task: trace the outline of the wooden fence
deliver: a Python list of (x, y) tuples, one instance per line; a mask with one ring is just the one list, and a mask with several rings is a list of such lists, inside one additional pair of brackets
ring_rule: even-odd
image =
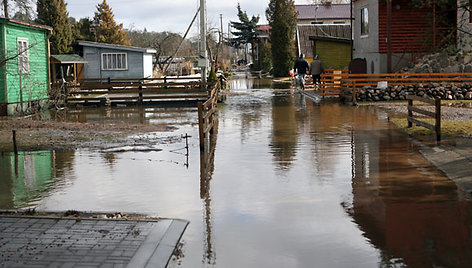
[(379, 74), (350, 74), (345, 70), (328, 70), (321, 75), (322, 81), (321, 92), (321, 96), (339, 96), (341, 93), (341, 83), (350, 80), (355, 82), (355, 86), (358, 88), (366, 86), (377, 86), (379, 82), (382, 82), (389, 86), (404, 85), (416, 85), (428, 83), (446, 83), (451, 84), (466, 83), (472, 83), (472, 73), (401, 73)]
[[(392, 74), (341, 74), (345, 78), (340, 79), (339, 94), (337, 95), (347, 95), (352, 94), (353, 98), (353, 104), (357, 104), (356, 95), (357, 89), (366, 86), (374, 86), (372, 87), (382, 86), (378, 83), (383, 83), (383, 86), (416, 85), (423, 84), (436, 83), (440, 84), (444, 83), (449, 84), (472, 83), (472, 73), (396, 73)], [(349, 92), (349, 94), (345, 93)]]
[(341, 84), (341, 80), (346, 78), (348, 74), (348, 70), (346, 69), (339, 70), (335, 69), (326, 69), (321, 75), (320, 95), (324, 97), (325, 96), (339, 96), (340, 92)]
[(67, 103), (106, 103), (117, 102), (136, 103), (141, 104), (147, 101), (179, 100), (208, 100), (209, 92), (208, 88), (212, 88), (216, 83), (203, 83), (199, 81), (192, 81), (187, 78), (171, 78), (125, 79), (96, 78), (83, 80), (79, 90), (71, 90), (68, 94)]
[[(414, 122), (415, 126), (416, 125), (424, 127), (433, 131), (435, 131), (436, 135), (436, 140), (439, 141), (441, 140), (441, 99), (433, 99), (427, 98), (411, 95), (407, 95), (408, 105), (408, 114), (407, 118), (408, 122), (408, 128), (412, 127)], [(432, 105), (435, 107), (435, 111), (433, 112), (423, 109), (413, 105), (414, 101), (418, 101)], [(427, 117), (431, 117), (435, 119), (435, 124), (433, 125), (415, 118), (414, 113), (418, 113), (419, 114)]]
[(218, 95), (216, 83), (211, 90), (209, 95), (209, 99), (204, 102), (197, 102), (198, 108), (199, 135), (200, 141), (200, 149), (204, 151), (205, 145), (205, 140), (211, 136), (214, 132), (217, 122), (216, 112), (218, 99)]

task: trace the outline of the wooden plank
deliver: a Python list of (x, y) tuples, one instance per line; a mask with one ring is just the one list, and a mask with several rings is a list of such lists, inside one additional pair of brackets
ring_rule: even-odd
[(408, 100), (420, 101), (425, 103), (429, 103), (430, 104), (435, 105), (435, 101), (434, 99), (426, 98), (414, 95), (407, 95), (406, 98)]
[(435, 126), (432, 125), (422, 121), (416, 119), (409, 116), (408, 115), (407, 120), (419, 126), (421, 126), (429, 129), (433, 131), (435, 131)]
[(431, 112), (414, 106), (408, 105), (408, 110), (424, 115), (434, 118), (436, 118), (436, 114), (435, 112)]
[(198, 110), (198, 114), (199, 132), (200, 150), (204, 150), (204, 125), (203, 116), (203, 109), (202, 102), (198, 102), (197, 104)]

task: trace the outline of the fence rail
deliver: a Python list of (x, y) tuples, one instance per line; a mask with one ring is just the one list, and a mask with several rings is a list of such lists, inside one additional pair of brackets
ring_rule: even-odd
[(166, 78), (140, 79), (116, 79), (92, 78), (82, 81), (80, 88), (69, 92), (67, 98), (67, 102), (72, 103), (86, 103), (93, 102), (108, 103), (116, 101), (143, 103), (144, 101), (173, 100), (179, 99), (184, 100), (205, 100), (209, 97), (209, 92), (208, 88), (212, 88), (216, 84), (209, 82), (205, 83), (198, 81), (190, 81), (188, 77), (186, 82), (182, 78), (178, 78), (179, 80), (164, 82), (157, 81), (166, 81)]
[[(416, 85), (428, 83), (439, 83), (437, 84), (445, 83), (449, 84), (472, 83), (472, 73), (400, 73), (378, 74), (351, 74), (347, 73), (347, 70), (329, 70), (329, 71), (321, 75), (322, 79), (321, 96), (339, 96), (342, 92), (342, 83), (348, 81), (348, 80), (355, 81), (356, 88), (367, 86), (377, 86), (380, 82), (384, 82), (387, 86), (408, 85)], [(353, 91), (350, 88), (349, 91)]]
[[(427, 98), (411, 95), (407, 95), (408, 105), (408, 114), (407, 118), (408, 122), (408, 128), (412, 127), (413, 124), (424, 127), (433, 131), (435, 131), (436, 135), (436, 140), (439, 141), (441, 140), (441, 99), (433, 99)], [(435, 111), (433, 112), (414, 106), (414, 101), (418, 101), (432, 105), (435, 107)], [(415, 113), (428, 117), (431, 117), (435, 119), (435, 124), (433, 125), (415, 118), (414, 112)]]

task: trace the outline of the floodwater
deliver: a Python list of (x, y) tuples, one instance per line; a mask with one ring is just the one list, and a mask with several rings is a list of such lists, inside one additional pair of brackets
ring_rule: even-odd
[[(110, 110), (92, 109), (71, 112), (63, 116), (64, 120), (82, 121), (125, 120), (156, 124), (169, 124), (178, 130), (148, 135), (161, 137), (160, 152), (134, 152), (108, 153), (86, 150), (30, 152), (20, 154), (16, 160), (11, 154), (0, 154), (0, 208), (36, 207), (41, 210), (115, 211), (144, 213), (166, 217), (187, 219), (191, 222), (182, 239), (180, 254), (170, 262), (169, 267), (464, 267), (472, 267), (472, 215), (470, 199), (419, 154), (415, 144), (406, 136), (392, 127), (384, 113), (371, 107), (354, 107), (330, 101), (313, 102), (297, 93), (265, 81), (240, 77), (232, 81), (232, 93), (219, 108), (218, 131), (204, 155), (199, 150), (196, 108), (135, 108), (117, 107)], [(185, 149), (184, 134), (190, 135), (188, 158)]]

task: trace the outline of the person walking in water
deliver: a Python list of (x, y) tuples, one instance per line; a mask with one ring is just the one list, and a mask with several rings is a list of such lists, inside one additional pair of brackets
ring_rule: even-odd
[(302, 89), (304, 89), (305, 76), (309, 70), (310, 67), (308, 62), (304, 59), (304, 54), (300, 54), (300, 55), (299, 59), (296, 60), (294, 66), (294, 73), (297, 75), (296, 80), (297, 82), (297, 79)]
[(321, 75), (324, 71), (324, 67), (322, 61), (320, 60), (319, 59), (318, 55), (316, 55), (310, 65), (310, 72), (312, 76), (313, 80), (313, 83), (315, 86), (321, 84)]

